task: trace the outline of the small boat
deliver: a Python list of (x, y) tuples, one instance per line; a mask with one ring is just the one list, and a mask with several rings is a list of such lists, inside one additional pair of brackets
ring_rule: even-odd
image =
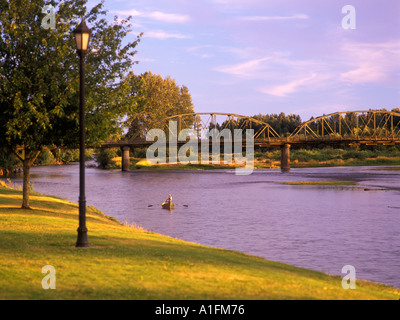
[(174, 208), (175, 204), (171, 202), (164, 202), (161, 204), (163, 209), (168, 209), (170, 210)]

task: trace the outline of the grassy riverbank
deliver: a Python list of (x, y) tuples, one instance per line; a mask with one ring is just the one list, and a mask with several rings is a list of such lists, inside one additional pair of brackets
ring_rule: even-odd
[[(291, 168), (327, 167), (348, 166), (363, 166), (396, 165), (400, 165), (400, 157), (377, 157), (375, 158), (368, 158), (360, 160), (351, 158), (346, 160), (340, 159), (323, 160), (311, 159), (307, 161), (300, 161), (296, 159), (291, 160)], [(141, 164), (146, 159), (139, 159), (131, 158), (130, 170), (202, 170), (225, 169), (233, 169), (237, 167), (244, 167), (239, 165), (228, 165), (221, 163), (220, 165), (214, 164), (167, 164), (145, 165)], [(255, 159), (254, 164), (254, 169), (275, 169), (280, 168), (280, 160), (261, 159)], [(121, 158), (119, 157), (114, 158), (114, 164), (107, 169), (121, 169)]]
[[(321, 149), (317, 148), (309, 149), (299, 148), (293, 147), (290, 153), (291, 168), (318, 167), (355, 166), (400, 165), (400, 153), (399, 146), (364, 146), (356, 148), (336, 148), (326, 147)], [(131, 157), (130, 162), (130, 170), (137, 170), (200, 170), (223, 169), (232, 169), (236, 167), (241, 167), (241, 165), (227, 164), (223, 163), (223, 156), (221, 153), (221, 161), (219, 165), (211, 164), (211, 157), (210, 164), (189, 164), (185, 165), (181, 164), (162, 164), (150, 165), (145, 158)], [(254, 155), (254, 169), (275, 168), (280, 168), (280, 162), (281, 152), (279, 148), (272, 149), (267, 151), (256, 151)], [(116, 156), (108, 161), (107, 169), (121, 169), (121, 156)]]
[[(368, 166), (391, 165), (400, 165), (400, 151), (398, 146), (360, 146), (357, 148), (334, 148), (330, 147), (309, 149), (299, 148), (293, 148), (290, 153), (291, 164), (291, 168), (316, 167), (352, 166)], [(281, 154), (279, 149), (265, 152), (255, 152), (256, 165), (267, 167), (279, 167)]]
[[(146, 231), (136, 227), (123, 225), (92, 208), (88, 208), (87, 221), (90, 248), (74, 248), (78, 218), (78, 206), (59, 198), (34, 194), (31, 201), (33, 210), (20, 210), (21, 198), (21, 191), (0, 187), (0, 299), (400, 299), (400, 290), (389, 286), (357, 280), (357, 288), (353, 290), (344, 290), (341, 285), (342, 278), (262, 259), (238, 252), (208, 247), (175, 239)], [(41, 285), (44, 275), (41, 271), (44, 265), (53, 265), (56, 271), (56, 290), (44, 290)]]

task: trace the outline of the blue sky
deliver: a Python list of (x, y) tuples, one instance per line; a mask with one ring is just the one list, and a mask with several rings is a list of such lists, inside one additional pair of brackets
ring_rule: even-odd
[[(179, 85), (186, 85), (191, 93), (196, 112), (218, 112), (235, 113), (248, 116), (283, 112), (299, 114), (304, 121), (320, 115), (340, 111), (400, 107), (400, 1), (396, 0), (263, 0), (120, 0), (116, 1), (106, 0), (105, 5), (111, 17), (116, 15), (122, 18), (133, 15), (133, 31), (127, 40), (134, 40), (139, 33), (144, 32), (136, 57), (139, 62), (133, 70), (137, 75), (146, 71), (174, 78)], [(353, 5), (356, 13), (356, 29), (343, 29), (341, 20), (347, 15), (341, 12), (344, 5)], [(88, 6), (97, 2), (89, 1)]]

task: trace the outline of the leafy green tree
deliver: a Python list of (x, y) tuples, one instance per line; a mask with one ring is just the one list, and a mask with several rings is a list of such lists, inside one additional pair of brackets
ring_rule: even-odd
[(113, 165), (114, 165), (114, 161), (112, 159), (118, 156), (118, 151), (120, 151), (116, 148), (101, 148), (96, 151), (96, 160), (98, 164), (99, 168), (107, 169), (108, 168)]
[[(86, 13), (86, 0), (54, 0), (50, 1), (38, 0), (30, 1), (26, 0), (10, 1), (0, 0), (0, 109), (0, 142), (13, 150), (14, 154), (22, 161), (24, 171), (22, 208), (29, 208), (29, 186), (30, 168), (38, 156), (43, 146), (77, 147), (79, 135), (79, 59), (76, 54), (75, 42), (72, 32), (84, 17), (92, 32), (86, 63), (86, 89), (87, 145), (95, 146), (111, 134), (121, 132), (121, 117), (136, 104), (125, 98), (125, 78), (134, 63), (133, 57), (136, 52), (134, 49), (140, 39), (140, 35), (132, 42), (123, 45), (123, 40), (131, 30), (130, 19), (108, 21), (101, 2)], [(45, 5), (54, 6), (56, 14), (56, 29), (45, 29), (42, 25), (42, 19), (46, 16), (41, 12)], [(22, 148), (22, 152), (17, 151), (18, 147)]]
[(286, 115), (282, 112), (279, 114), (269, 114), (264, 115), (260, 114), (254, 116), (255, 119), (268, 123), (276, 132), (282, 136), (289, 135), (302, 123), (300, 115), (292, 114)]
[(7, 172), (10, 172), (17, 167), (20, 163), (20, 162), (16, 156), (8, 149), (4, 147), (0, 147), (0, 175), (5, 174), (7, 174)]
[(41, 165), (51, 165), (56, 163), (56, 160), (52, 152), (48, 149), (43, 148), (40, 152), (40, 153), (36, 160), (35, 161), (35, 166), (36, 164)]
[(127, 121), (130, 125), (129, 133), (127, 134), (128, 138), (138, 134), (139, 136), (144, 137), (145, 131), (154, 128), (164, 128), (164, 118), (178, 114), (193, 113), (194, 108), (189, 90), (186, 86), (178, 86), (173, 78), (169, 76), (164, 79), (159, 75), (148, 72), (141, 75), (130, 74), (127, 82), (130, 86), (131, 94), (136, 97), (136, 112), (128, 114)]

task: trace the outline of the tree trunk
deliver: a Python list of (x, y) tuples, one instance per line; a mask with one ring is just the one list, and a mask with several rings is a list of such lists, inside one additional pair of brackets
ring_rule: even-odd
[(25, 149), (24, 152), (24, 157), (22, 161), (23, 163), (23, 192), (22, 209), (31, 209), (30, 206), (29, 201), (31, 188), (30, 181), (30, 169), (40, 152), (41, 151), (35, 151), (35, 152), (29, 149)]
[(31, 166), (29, 156), (28, 158), (26, 153), (23, 162), (23, 192), (22, 209), (31, 209), (29, 204), (30, 188), (30, 168)]

